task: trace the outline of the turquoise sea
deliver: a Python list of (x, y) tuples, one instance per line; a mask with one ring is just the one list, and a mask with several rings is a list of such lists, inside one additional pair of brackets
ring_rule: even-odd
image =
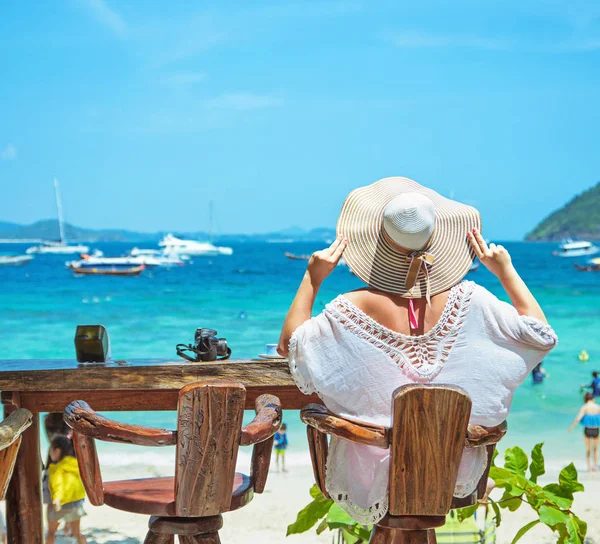
[[(285, 259), (284, 252), (309, 253), (320, 248), (314, 244), (249, 243), (233, 245), (233, 257), (195, 258), (193, 263), (180, 268), (146, 270), (140, 277), (75, 277), (64, 266), (65, 257), (37, 256), (30, 265), (16, 268), (0, 267), (0, 359), (74, 358), (73, 338), (76, 324), (103, 323), (110, 333), (113, 356), (117, 358), (175, 357), (175, 344), (191, 342), (196, 327), (211, 327), (227, 338), (235, 357), (252, 357), (264, 352), (264, 344), (277, 341), (283, 319), (304, 271), (305, 262)], [(583, 442), (580, 428), (568, 435), (567, 429), (581, 404), (580, 383), (591, 381), (591, 370), (600, 369), (600, 274), (577, 272), (572, 265), (578, 260), (552, 257), (553, 244), (509, 243), (505, 244), (511, 253), (517, 268), (538, 299), (559, 336), (559, 344), (543, 363), (550, 376), (542, 386), (533, 386), (529, 380), (517, 391), (509, 420), (509, 433), (502, 447), (517, 444), (528, 448), (542, 440), (551, 465), (573, 460), (583, 468)], [(325, 283), (318, 297), (315, 313), (338, 294), (361, 286), (361, 282), (340, 266)], [(291, 464), (307, 462), (305, 432), (295, 411), (285, 415), (289, 428)], [(170, 412), (113, 414), (119, 419), (157, 426), (174, 427), (176, 417)], [(496, 279), (481, 266), (468, 277), (486, 287), (502, 298), (506, 298)], [(133, 244), (117, 243), (92, 244), (107, 255), (120, 255), (130, 249)], [(111, 444), (106, 454), (115, 465), (128, 465), (137, 454), (124, 455)], [(158, 449), (155, 457), (144, 457), (147, 463), (170, 464)], [(589, 364), (578, 362), (578, 353), (585, 348), (590, 354)], [(0, 251), (23, 251), (28, 246), (0, 245)], [(138, 245), (150, 248), (154, 243)]]

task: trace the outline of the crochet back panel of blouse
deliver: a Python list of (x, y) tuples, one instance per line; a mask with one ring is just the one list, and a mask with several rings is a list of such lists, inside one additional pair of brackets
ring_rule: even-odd
[[(513, 306), (499, 300), (484, 288), (468, 281), (463, 281), (452, 288), (444, 310), (437, 324), (426, 335), (406, 336), (382, 326), (341, 295), (328, 304), (322, 313), (306, 322), (295, 331), (290, 341), (289, 362), (293, 378), (300, 389), (307, 394), (316, 392), (330, 411), (346, 418), (387, 426), (391, 425), (392, 396), (395, 389), (409, 383), (433, 383), (457, 385), (466, 390), (472, 401), (471, 424), (496, 425), (507, 419), (515, 389), (557, 343), (556, 335), (550, 326), (535, 318), (519, 315)], [(332, 498), (357, 521), (367, 525), (377, 523), (387, 512), (388, 503), (389, 451), (354, 443), (332, 437), (326, 469), (326, 487)], [(472, 493), (483, 473), (487, 462), (486, 448), (464, 449), (454, 494), (459, 498)]]

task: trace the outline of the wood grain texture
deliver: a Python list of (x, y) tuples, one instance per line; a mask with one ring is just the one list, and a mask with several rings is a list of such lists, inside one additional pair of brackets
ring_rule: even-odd
[(133, 444), (143, 446), (167, 446), (176, 444), (176, 433), (170, 430), (158, 429), (123, 423), (108, 419), (96, 413), (85, 401), (79, 400), (73, 402), (66, 408), (64, 418), (68, 425), (76, 432), (99, 440), (112, 442)]
[(255, 492), (260, 494), (264, 491), (268, 477), (271, 459), (272, 455), (274, 438), (272, 437), (265, 441), (254, 445), (252, 453), (250, 479)]
[[(21, 366), (13, 361), (0, 361), (0, 390), (13, 391), (36, 391), (40, 390), (57, 391), (102, 389), (107, 390), (141, 389), (145, 390), (160, 389), (180, 389), (184, 386), (198, 381), (221, 380), (240, 382), (246, 387), (277, 386), (295, 386), (287, 362), (276, 361), (234, 360), (224, 362), (196, 363), (164, 361), (161, 365), (154, 363), (145, 367), (143, 362), (129, 366), (107, 366), (98, 365), (78, 366), (76, 361), (61, 365), (63, 368), (38, 370), (38, 361), (20, 361)], [(16, 368), (19, 370), (5, 370), (10, 368)]]
[[(20, 394), (21, 405), (33, 412), (50, 412), (57, 411), (62, 413), (70, 403), (76, 400), (84, 400), (98, 412), (107, 411), (157, 411), (176, 410), (180, 388), (163, 390), (128, 390), (125, 395), (122, 391), (114, 390), (102, 390), (44, 391), (28, 391)], [(317, 395), (304, 395), (294, 384), (287, 386), (278, 386), (268, 385), (253, 387), (247, 387), (247, 392), (245, 409), (250, 410), (254, 409), (256, 399), (261, 395), (267, 393), (277, 396), (280, 400), (283, 409), (300, 409), (312, 402), (321, 402)]]
[(19, 408), (10, 413), (0, 424), (0, 450), (6, 448), (18, 439), (21, 435), (32, 423), (32, 416), (31, 412), (23, 408)]
[(180, 394), (178, 409), (178, 434), (176, 460), (175, 491), (176, 497), (176, 515), (184, 517), (217, 515), (230, 509), (231, 494), (240, 439), (245, 397), (244, 385), (234, 382), (194, 384), (183, 388)]
[(88, 436), (75, 432), (73, 434), (73, 443), (79, 467), (80, 475), (86, 491), (90, 503), (95, 506), (100, 506), (104, 504), (104, 494), (102, 477), (94, 439)]
[(246, 446), (262, 442), (273, 436), (279, 429), (281, 425), (282, 413), (281, 403), (278, 397), (268, 394), (262, 394), (256, 400), (255, 407), (256, 415), (254, 419), (247, 425), (243, 427), (241, 431), (240, 444)]
[(12, 476), (17, 456), (21, 442), (21, 438), (20, 436), (8, 446), (1, 450), (0, 451), (0, 500), (4, 500), (9, 483)]
[(329, 434), (347, 440), (358, 443), (374, 446), (385, 449), (389, 448), (389, 431), (386, 427), (364, 423), (358, 424), (340, 417), (329, 411), (325, 406), (318, 404), (309, 404), (302, 409), (300, 415), (303, 422), (312, 427), (324, 433)]
[(159, 534), (182, 535), (193, 535), (216, 532), (222, 528), (223, 524), (223, 517), (220, 515), (216, 516), (201, 518), (162, 517), (152, 516), (148, 525), (150, 530)]
[[(41, 475), (42, 461), (40, 455), (40, 429), (39, 414), (33, 414), (31, 425), (22, 435), (20, 448), (17, 457), (13, 473), (6, 495), (7, 514), (6, 519), (8, 542), (12, 544), (43, 544), (43, 526), (41, 484)], [(14, 408), (6, 406), (10, 410)]]
[(159, 534), (149, 531), (144, 541), (144, 544), (174, 544), (175, 542), (174, 536), (170, 535), (163, 535)]
[(328, 457), (328, 439), (326, 434), (310, 426), (307, 426), (307, 437), (315, 481), (318, 487), (326, 498), (331, 498), (326, 488), (325, 482), (327, 455)]
[(486, 427), (478, 425), (469, 425), (467, 432), (467, 436), (465, 444), (466, 447), (471, 447), (486, 446), (498, 443), (503, 438), (507, 431), (507, 422), (505, 421), (498, 425), (491, 427)]
[(375, 526), (370, 539), (369, 544), (436, 544), (437, 542), (434, 530), (412, 531), (407, 531), (399, 529), (395, 529), (386, 527)]
[(391, 446), (389, 514), (397, 516), (442, 516), (447, 514), (451, 506), (455, 484), (465, 439), (471, 407), (471, 401), (467, 394), (459, 388), (451, 386), (423, 384), (410, 384), (399, 388), (394, 392)]

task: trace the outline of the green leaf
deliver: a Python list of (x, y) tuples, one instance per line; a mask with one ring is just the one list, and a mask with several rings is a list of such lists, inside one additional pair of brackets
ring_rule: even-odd
[(476, 504), (471, 506), (462, 508), (456, 510), (457, 519), (458, 519), (460, 523), (470, 518), (474, 515), (478, 508), (478, 504)]
[(505, 461), (504, 468), (511, 472), (524, 476), (528, 466), (528, 460), (527, 456), (523, 450), (517, 446), (506, 449), (504, 456)]
[[(316, 498), (298, 513), (296, 521), (292, 524), (288, 526), (286, 536), (305, 532), (315, 525), (318, 521), (326, 515), (331, 507), (334, 503), (334, 501), (330, 499), (326, 499), (321, 493), (321, 496)], [(313, 488), (311, 488), (311, 496), (313, 493)]]
[(525, 533), (526, 533), (532, 528), (536, 525), (540, 523), (539, 519), (531, 522), (526, 525), (519, 530), (515, 536), (511, 544), (514, 544), (523, 537)]
[(519, 497), (523, 493), (522, 489), (518, 496), (514, 496), (511, 494), (512, 490), (511, 489), (507, 489), (499, 502), (499, 506), (503, 508), (507, 508), (509, 511), (513, 512), (517, 510), (521, 505), (524, 501)]
[(324, 496), (317, 485), (318, 484), (313, 484), (309, 492), (312, 498), (315, 499), (324, 498)]
[(356, 544), (360, 543), (362, 540), (361, 538), (349, 531), (345, 529), (342, 529), (343, 538), (345, 543), (348, 544)]
[(539, 494), (545, 502), (549, 502), (562, 509), (569, 509), (573, 502), (573, 494), (558, 484), (553, 483), (545, 486)]
[(494, 448), (492, 456), (491, 466), (496, 466), (495, 463), (496, 458), (499, 454), (498, 449), (496, 448)]
[(545, 524), (554, 529), (554, 527), (560, 524), (565, 524), (570, 520), (569, 516), (562, 511), (554, 507), (542, 505), (539, 510), (539, 517), (541, 522)]
[(317, 527), (316, 530), (316, 534), (319, 535), (329, 528), (327, 521), (327, 518), (324, 518), (321, 522)]
[(545, 466), (544, 457), (542, 451), (543, 443), (537, 443), (534, 447), (531, 453), (531, 463), (529, 468), (530, 472), (530, 480), (535, 483), (537, 483), (537, 478), (545, 473)]
[(330, 509), (328, 513), (326, 519), (331, 529), (346, 526), (354, 526), (357, 522), (338, 505), (334, 504)]
[(569, 491), (573, 493), (575, 492), (584, 491), (584, 487), (578, 480), (578, 476), (577, 471), (573, 463), (571, 463), (561, 471), (559, 475), (559, 483), (562, 488)]
[(500, 509), (496, 501), (488, 497), (488, 500), (491, 505), (493, 510), (494, 510), (495, 515), (494, 520), (497, 528), (498, 527), (499, 527), (501, 523), (502, 519)]
[(584, 539), (587, 533), (587, 523), (582, 520), (575, 515), (575, 514), (571, 513), (571, 517), (575, 524), (578, 526), (580, 535), (581, 535)]
[(572, 544), (582, 544), (582, 538), (580, 537), (579, 528), (576, 522), (571, 518), (567, 521), (566, 526), (568, 532), (567, 543)]

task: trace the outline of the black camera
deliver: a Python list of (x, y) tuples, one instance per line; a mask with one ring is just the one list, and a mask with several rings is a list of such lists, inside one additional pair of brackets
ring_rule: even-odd
[[(177, 354), (189, 361), (195, 362), (202, 361), (209, 361), (224, 360), (229, 358), (232, 350), (228, 347), (226, 338), (217, 338), (217, 331), (212, 329), (198, 328), (195, 333), (193, 345), (178, 344), (176, 347)], [(190, 352), (194, 354), (193, 356), (184, 352)]]

